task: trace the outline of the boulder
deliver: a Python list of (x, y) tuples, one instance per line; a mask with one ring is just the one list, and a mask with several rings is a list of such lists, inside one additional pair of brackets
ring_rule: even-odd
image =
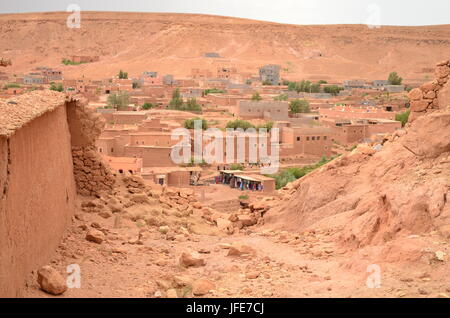
[(105, 240), (105, 236), (104, 233), (98, 230), (94, 229), (90, 229), (86, 235), (86, 240), (99, 244), (100, 244)]
[(215, 284), (212, 282), (206, 279), (198, 279), (200, 280), (196, 280), (192, 285), (192, 291), (193, 295), (198, 296), (202, 296), (208, 294), (210, 291), (215, 289)]
[(422, 99), (423, 95), (422, 89), (416, 88), (409, 92), (408, 97), (412, 100), (418, 100)]
[(180, 265), (184, 267), (200, 267), (205, 265), (205, 259), (201, 258), (199, 254), (194, 252), (183, 252), (179, 260)]
[(41, 289), (46, 292), (53, 295), (61, 295), (67, 290), (67, 286), (66, 281), (62, 276), (57, 270), (50, 266), (44, 266), (38, 270), (38, 283)]

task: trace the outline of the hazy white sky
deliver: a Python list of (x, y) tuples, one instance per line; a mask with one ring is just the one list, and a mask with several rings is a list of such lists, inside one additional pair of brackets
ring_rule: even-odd
[(72, 3), (78, 4), (82, 10), (91, 11), (121, 11), (154, 12), (199, 13), (238, 17), (293, 24), (362, 24), (397, 25), (419, 25), (450, 24), (450, 0), (444, 0), (308, 0), (70, 0), (0, 0), (0, 13), (38, 12), (47, 11), (66, 11), (67, 6)]

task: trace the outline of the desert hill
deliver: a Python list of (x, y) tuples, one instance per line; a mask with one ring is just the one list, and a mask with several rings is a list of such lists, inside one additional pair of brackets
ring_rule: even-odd
[[(386, 139), (382, 147), (378, 149), (362, 144), (350, 154), (335, 160), (307, 176), (291, 184), (284, 190), (286, 202), (280, 206), (275, 207), (267, 213), (267, 224), (278, 228), (298, 231), (319, 230), (329, 230), (336, 241), (345, 249), (379, 248), (376, 253), (385, 260), (405, 260), (409, 257), (421, 257), (428, 248), (421, 244), (420, 238), (430, 234), (440, 236), (444, 240), (450, 237), (450, 206), (449, 202), (450, 176), (450, 84), (449, 80), (450, 62), (440, 62), (437, 67), (435, 80), (423, 85), (410, 93), (412, 114), (405, 129), (397, 131)], [(434, 100), (422, 96), (436, 96)], [(395, 251), (390, 249), (397, 243)], [(423, 103), (426, 107), (418, 108)]]
[[(70, 29), (65, 25), (69, 13), (63, 12), (50, 13), (10, 14), (0, 15), (0, 56), (13, 59), (13, 65), (7, 72), (19, 74), (41, 65), (61, 68), (67, 78), (84, 76), (99, 79), (116, 74), (119, 69), (127, 70), (131, 76), (137, 75), (144, 70), (153, 70), (182, 77), (189, 75), (192, 68), (209, 68), (213, 70), (224, 63), (230, 63), (238, 67), (239, 71), (256, 73), (259, 66), (269, 63), (276, 63), (283, 66), (283, 78), (300, 78), (338, 80), (357, 78), (372, 79), (385, 79), (390, 72), (395, 70), (410, 81), (423, 81), (432, 76), (429, 63), (441, 61), (450, 55), (450, 26), (402, 27), (382, 27), (378, 29), (371, 29), (363, 25), (298, 26), (216, 16), (185, 14), (88, 12), (81, 12), (81, 29)], [(77, 55), (100, 55), (100, 62), (76, 66), (61, 65), (62, 58)], [(205, 58), (204, 52), (218, 52), (222, 59)]]

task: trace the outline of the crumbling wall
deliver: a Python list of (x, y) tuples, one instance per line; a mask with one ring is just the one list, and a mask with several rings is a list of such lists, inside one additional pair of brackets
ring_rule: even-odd
[(436, 76), (436, 79), (423, 85), (419, 88), (414, 89), (408, 94), (411, 101), (411, 112), (409, 122), (412, 122), (419, 117), (429, 112), (449, 107), (450, 103), (450, 83), (449, 79), (450, 73), (450, 59), (437, 64), (435, 72)]
[(66, 116), (66, 109), (63, 102), (59, 107), (33, 120), (7, 137), (0, 137), (0, 297), (19, 297), (25, 278), (31, 270), (46, 263), (57, 246), (75, 210), (75, 184), (73, 175), (70, 137)]
[(78, 194), (85, 196), (95, 196), (101, 191), (110, 191), (114, 184), (114, 177), (108, 165), (105, 164), (96, 150), (95, 143), (105, 124), (100, 115), (96, 113), (94, 109), (89, 108), (85, 99), (77, 97), (70, 97), (67, 101), (67, 114), (71, 135), (72, 150), (74, 169), (74, 173)]

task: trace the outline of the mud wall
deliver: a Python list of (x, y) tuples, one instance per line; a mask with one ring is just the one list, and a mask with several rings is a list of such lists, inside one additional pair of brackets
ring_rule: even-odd
[(87, 196), (95, 196), (101, 191), (110, 191), (114, 184), (114, 176), (109, 166), (105, 164), (96, 150), (95, 143), (103, 128), (105, 123), (101, 116), (87, 106), (87, 100), (80, 98), (75, 98), (67, 101), (67, 119), (70, 128), (73, 160), (75, 181), (77, 186), (77, 191), (80, 195)]
[(71, 152), (71, 141), (67, 119), (65, 106), (61, 105), (55, 111), (49, 112), (34, 120), (15, 132), (10, 138), (0, 137), (0, 249), (1, 253), (0, 262), (0, 297), (15, 297), (19, 296), (26, 277), (30, 271), (46, 263), (57, 246), (74, 212), (76, 195)]

